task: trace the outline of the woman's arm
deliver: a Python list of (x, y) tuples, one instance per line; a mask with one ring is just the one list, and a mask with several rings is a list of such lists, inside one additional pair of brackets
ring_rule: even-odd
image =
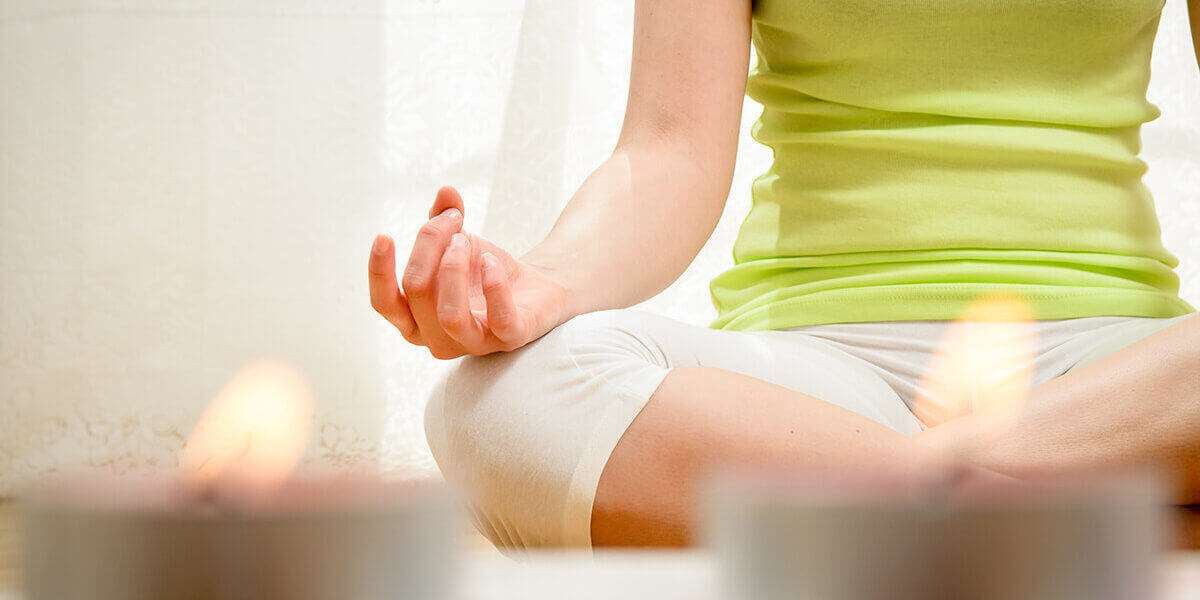
[(593, 172), (570, 201), (547, 238), (519, 261), (482, 237), (462, 233), (463, 202), (453, 187), (440, 190), (397, 284), (395, 247), (388, 236), (376, 237), (369, 265), (372, 305), (412, 343), (428, 347), (436, 359), (517, 349), (579, 313), (631, 305), (662, 291), (686, 269), (719, 220), (731, 182), (749, 59), (750, 0), (637, 0), (630, 88), (623, 128), (612, 156)]
[(749, 57), (749, 0), (638, 0), (636, 7), (630, 88), (624, 124), (614, 154), (589, 177), (567, 205), (547, 239), (524, 257), (562, 282), (568, 293), (568, 311), (571, 315), (635, 304), (662, 291), (685, 270), (712, 232), (721, 215), (732, 179)]

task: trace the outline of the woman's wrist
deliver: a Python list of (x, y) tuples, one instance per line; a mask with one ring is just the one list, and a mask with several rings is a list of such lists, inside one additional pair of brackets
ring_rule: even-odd
[(563, 305), (558, 320), (558, 324), (565, 322), (578, 315), (597, 310), (593, 307), (587, 306), (583, 299), (587, 297), (579, 292), (577, 269), (571, 269), (572, 262), (569, 258), (560, 254), (547, 252), (539, 247), (534, 249), (519, 259), (521, 263), (559, 286), (563, 294)]

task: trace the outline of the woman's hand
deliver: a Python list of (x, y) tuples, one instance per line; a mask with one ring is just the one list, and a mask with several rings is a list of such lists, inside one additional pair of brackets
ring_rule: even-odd
[(436, 359), (452, 359), (466, 354), (481, 355), (518, 348), (538, 338), (568, 318), (566, 307), (567, 294), (563, 286), (535, 267), (513, 259), (509, 253), (480, 237), (461, 232), (464, 206), (461, 197), (453, 187), (441, 188), (429, 213), (430, 220), (421, 227), (399, 286), (396, 277), (394, 244), (387, 235), (376, 236), (369, 261), (370, 296), (373, 308), (391, 322), (410, 343), (427, 347)]

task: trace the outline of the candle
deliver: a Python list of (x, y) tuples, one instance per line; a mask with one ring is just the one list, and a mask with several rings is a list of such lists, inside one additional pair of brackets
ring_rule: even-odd
[(1143, 473), (1094, 476), (1032, 484), (996, 483), (967, 499), (938, 496), (943, 484), (934, 477), (929, 484), (902, 480), (880, 473), (862, 477), (801, 476), (795, 473), (763, 472), (727, 475), (711, 489), (707, 540), (718, 556), (724, 598), (766, 600), (801, 598), (828, 600), (961, 598), (975, 600), (1141, 600), (1154, 597), (1153, 565), (1163, 534), (1162, 487), (1156, 475)]
[(23, 501), (26, 586), (30, 600), (86, 598), (95, 600), (138, 599), (435, 599), (451, 597), (454, 531), (451, 514), (439, 489), (431, 485), (395, 483), (333, 475), (298, 475), (267, 492), (258, 491), (249, 496), (199, 497), (189, 481), (171, 477), (81, 478), (41, 488)]
[(957, 427), (956, 437), (941, 443), (947, 461), (902, 473), (869, 469), (831, 473), (780, 469), (726, 474), (710, 495), (709, 541), (720, 557), (726, 598), (765, 600), (796, 598), (824, 600), (963, 598), (973, 600), (1140, 600), (1152, 597), (1152, 564), (1162, 533), (1164, 486), (1156, 473), (1058, 473), (1055, 480), (1017, 481), (998, 477), (983, 483), (973, 482), (967, 497), (959, 487), (974, 457), (973, 451), (1008, 433), (1019, 422), (1032, 381), (1037, 349), (1030, 308), (1018, 297), (985, 297), (968, 307), (959, 322), (952, 324), (931, 360), (912, 406), (914, 414), (930, 427), (971, 413), (969, 427)]
[(452, 597), (456, 529), (450, 503), (439, 485), (423, 482), (385, 482), (376, 477), (312, 471), (295, 473), (311, 420), (306, 385), (295, 371), (277, 362), (255, 364), (241, 373), (218, 395), (190, 439), (180, 474), (117, 477), (65, 476), (44, 484), (23, 497), (26, 587), (30, 600), (229, 599), (406, 599), (435, 600)]

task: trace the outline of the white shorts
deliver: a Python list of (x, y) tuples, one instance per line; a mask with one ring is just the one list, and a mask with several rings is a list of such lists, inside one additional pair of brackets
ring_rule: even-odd
[[(847, 409), (908, 435), (923, 429), (910, 407), (933, 351), (950, 323), (946, 321), (907, 321), (818, 325), (780, 331), (744, 332), (715, 330), (633, 310), (588, 313), (565, 323), (532, 344), (512, 352), (463, 359), (435, 389), (424, 418), (430, 448), (447, 481), (465, 495), (473, 520), (480, 531), (501, 549), (547, 546), (589, 547), (592, 506), (600, 475), (618, 441), (672, 367), (707, 366), (738, 372), (780, 385)], [(1102, 317), (1035, 321), (1036, 343), (1032, 385), (1037, 385), (1112, 353), (1190, 315), (1174, 318)]]

